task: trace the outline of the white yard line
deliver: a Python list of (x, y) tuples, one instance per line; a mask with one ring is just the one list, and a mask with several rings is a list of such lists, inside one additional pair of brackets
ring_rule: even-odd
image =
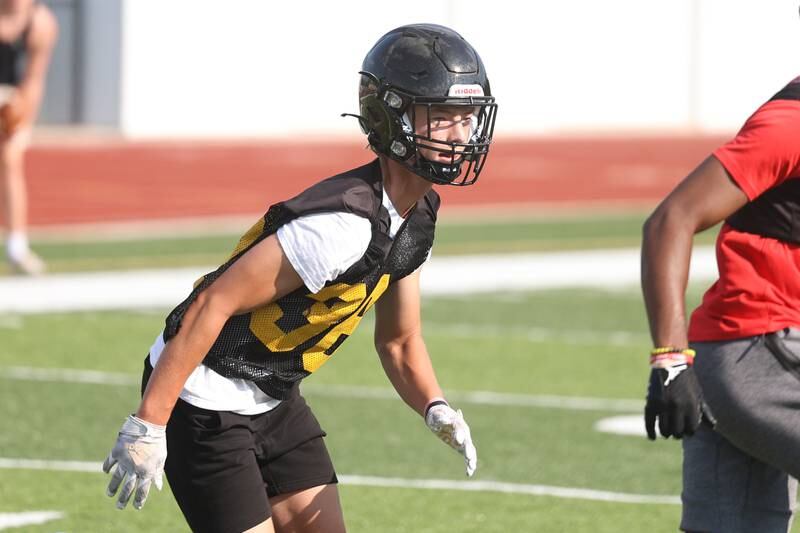
[[(626, 413), (639, 412), (643, 406), (643, 400), (549, 395), (534, 395), (485, 391), (448, 391), (448, 399), (458, 403), (466, 403), (476, 405), (486, 405), (596, 411), (606, 411)], [(390, 388), (359, 386), (302, 384), (302, 389), (304, 394), (311, 396), (321, 396), (354, 399), (398, 399), (397, 393)]]
[(425, 321), (423, 325), (426, 335), (445, 335), (451, 337), (470, 338), (468, 339), (493, 337), (522, 339), (532, 342), (556, 341), (570, 345), (597, 344), (625, 346), (637, 343), (649, 345), (649, 338), (645, 332), (612, 331), (568, 330), (558, 330), (534, 327), (514, 326), (505, 326), (486, 324), (448, 324), (429, 321)]
[(36, 277), (0, 277), (0, 313), (35, 313), (97, 310), (136, 309), (174, 306), (185, 298), (191, 290), (192, 282), (210, 269), (193, 267), (182, 269), (53, 274)]
[(59, 382), (68, 383), (81, 383), (105, 385), (118, 385), (131, 386), (140, 384), (142, 378), (131, 374), (80, 369), (40, 368), (15, 366), (13, 367), (0, 367), (0, 378), (28, 381)]
[[(681, 503), (677, 496), (623, 493), (580, 488), (475, 480), (463, 481), (435, 479), (417, 479), (356, 475), (339, 475), (338, 480), (344, 485), (396, 488), (405, 488), (514, 494), (621, 503), (644, 504), (659, 504), (676, 505)], [(0, 458), (0, 468), (9, 469), (27, 469), (53, 471), (75, 471), (97, 473), (101, 472), (101, 462), (59, 461), (10, 458)]]
[[(617, 412), (626, 413), (640, 412), (642, 408), (642, 400), (546, 395), (534, 395), (485, 391), (449, 391), (448, 396), (452, 401), (478, 405), (486, 405)], [(131, 374), (90, 370), (22, 367), (0, 367), (0, 379), (72, 383), (80, 383), (119, 386), (139, 386), (141, 377)], [(392, 388), (348, 385), (328, 385), (304, 383), (302, 389), (306, 395), (316, 396), (357, 399), (398, 399), (397, 394)]]
[(64, 514), (57, 511), (26, 511), (28, 512), (8, 513), (0, 513), (0, 530), (15, 528), (31, 525), (38, 525), (62, 518)]
[(647, 436), (641, 413), (636, 415), (623, 415), (606, 418), (596, 421), (593, 427), (596, 431), (630, 436), (643, 437)]
[(41, 459), (8, 458), (0, 458), (0, 469), (20, 469), (71, 472), (79, 472), (102, 473), (102, 460), (94, 462), (90, 461), (45, 460)]
[(338, 480), (346, 485), (444, 490), (451, 490), (477, 492), (492, 492), (510, 494), (520, 494), (536, 496), (547, 496), (561, 498), (623, 503), (680, 505), (680, 498), (676, 496), (622, 493), (579, 488), (529, 484), (512, 483), (493, 481), (463, 481), (432, 479), (386, 478), (382, 477), (355, 475), (340, 475)]
[[(433, 256), (423, 270), (421, 284), (423, 294), (432, 295), (464, 294), (577, 287), (614, 288), (636, 285), (639, 279), (639, 249), (620, 249), (503, 255)], [(196, 267), (175, 269), (59, 274), (51, 274), (36, 278), (8, 277), (0, 278), (0, 313), (33, 313), (112, 309), (171, 308), (186, 297), (196, 279), (215, 267)], [(717, 276), (713, 247), (699, 247), (694, 250), (690, 275), (693, 280), (712, 279)]]
[[(547, 289), (572, 287), (617, 288), (639, 284), (640, 270), (640, 250), (636, 248), (623, 249), (532, 253), (497, 255), (436, 256), (435, 252), (430, 262), (422, 269), (422, 292), (433, 295), (448, 294), (481, 293), (503, 291)], [(696, 247), (693, 253), (690, 276), (693, 280), (713, 279), (718, 275), (713, 247)]]

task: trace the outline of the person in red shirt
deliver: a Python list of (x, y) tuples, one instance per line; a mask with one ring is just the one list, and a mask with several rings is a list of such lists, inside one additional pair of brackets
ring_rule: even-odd
[[(800, 77), (788, 84), (749, 118), (734, 139), (714, 151), (663, 200), (644, 224), (642, 247), (642, 286), (654, 348), (649, 359), (652, 367), (645, 410), (645, 424), (649, 439), (656, 439), (656, 424), (663, 437), (683, 438), (683, 506), (681, 529), (688, 532), (788, 532), (796, 500), (797, 478), (800, 474)], [(687, 325), (684, 301), (694, 234), (722, 222), (716, 245), (719, 278), (709, 289)]]

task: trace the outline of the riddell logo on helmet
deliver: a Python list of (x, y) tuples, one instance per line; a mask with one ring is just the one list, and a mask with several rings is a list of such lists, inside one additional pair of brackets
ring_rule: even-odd
[(450, 87), (449, 91), (448, 96), (464, 97), (475, 96), (484, 96), (483, 88), (479, 85), (475, 84), (468, 85), (462, 84), (455, 84)]

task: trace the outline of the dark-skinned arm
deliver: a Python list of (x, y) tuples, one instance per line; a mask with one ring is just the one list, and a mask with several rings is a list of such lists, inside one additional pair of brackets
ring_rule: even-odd
[(645, 428), (650, 439), (656, 439), (656, 422), (662, 436), (679, 438), (693, 434), (704, 417), (713, 427), (714, 417), (704, 400), (699, 384), (693, 370), (694, 352), (688, 348), (685, 296), (694, 234), (714, 225), (736, 211), (747, 202), (747, 197), (732, 180), (721, 163), (713, 156), (708, 158), (675, 188), (644, 224), (642, 250), (642, 286), (653, 342), (656, 347), (651, 354), (651, 370), (644, 416)]
[(684, 348), (688, 346), (685, 300), (693, 238), (694, 234), (713, 226), (726, 218), (748, 202), (747, 196), (732, 180), (723, 166), (715, 157), (710, 156), (675, 188), (657, 208), (644, 224), (641, 256), (642, 286), (652, 339), (655, 346), (672, 346)]

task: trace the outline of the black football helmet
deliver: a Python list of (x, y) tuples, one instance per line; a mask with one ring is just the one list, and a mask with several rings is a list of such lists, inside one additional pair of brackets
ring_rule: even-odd
[[(476, 181), (485, 164), (492, 138), (497, 108), (482, 61), (472, 46), (456, 32), (446, 27), (432, 24), (415, 24), (397, 28), (384, 35), (367, 54), (362, 65), (359, 93), (359, 122), (373, 151), (400, 162), (416, 174), (436, 184), (469, 185)], [(431, 113), (437, 111), (437, 105), (470, 119), (469, 138), (464, 142), (435, 140), (431, 135)], [(450, 158), (438, 157), (436, 162), (425, 159), (419, 149), (444, 154)], [(424, 123), (427, 114), (427, 130), (418, 126)], [(469, 166), (462, 170), (465, 161)]]

